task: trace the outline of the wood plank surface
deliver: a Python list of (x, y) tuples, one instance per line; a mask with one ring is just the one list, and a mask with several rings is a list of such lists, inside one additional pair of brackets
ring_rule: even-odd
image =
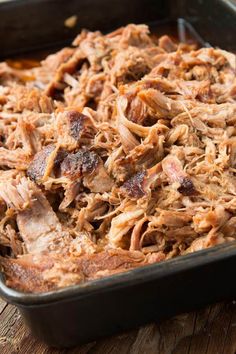
[(135, 354), (203, 354), (236, 354), (236, 302), (223, 303), (212, 305), (200, 311), (181, 315), (172, 318), (159, 324), (151, 324), (136, 330), (68, 350), (59, 350), (51, 348), (33, 338), (28, 330), (25, 326), (21, 317), (16, 309), (12, 306), (0, 300), (0, 354), (63, 354), (67, 353), (90, 354), (124, 354), (128, 353)]

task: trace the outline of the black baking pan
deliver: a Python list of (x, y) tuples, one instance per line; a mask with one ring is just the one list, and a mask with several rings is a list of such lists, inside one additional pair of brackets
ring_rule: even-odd
[[(0, 293), (5, 300), (17, 306), (33, 334), (51, 346), (62, 347), (69, 347), (132, 328), (148, 322), (160, 320), (181, 312), (196, 309), (208, 303), (224, 299), (232, 299), (236, 294), (236, 284), (234, 280), (236, 265), (236, 242), (229, 243), (157, 264), (147, 266), (98, 280), (48, 293), (38, 294), (25, 294), (8, 288), (4, 283), (4, 276), (0, 275)], [(130, 0), (98, 0), (63, 1), (59, 0), (20, 0), (0, 3), (0, 27), (1, 57), (5, 58), (35, 51), (58, 47), (68, 44), (83, 26), (92, 30), (99, 29), (106, 32), (129, 22), (140, 23), (155, 23), (160, 32), (165, 29), (168, 23), (175, 24), (180, 36), (188, 36), (189, 30), (194, 40), (202, 44), (219, 46), (225, 49), (236, 50), (236, 44), (233, 37), (236, 23), (236, 6), (234, 1), (213, 0), (205, 1), (190, 0), (186, 1)], [(75, 14), (78, 18), (77, 25), (71, 29), (64, 26), (65, 19)]]

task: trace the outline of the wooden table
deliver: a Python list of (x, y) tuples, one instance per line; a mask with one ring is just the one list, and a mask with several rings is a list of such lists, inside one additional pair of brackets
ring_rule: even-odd
[(236, 354), (236, 301), (228, 303), (222, 303), (210, 306), (200, 311), (182, 315), (175, 317), (160, 324), (152, 324), (133, 331), (81, 346), (71, 350), (58, 350), (50, 348), (34, 339), (30, 334), (29, 330), (25, 327), (21, 318), (17, 310), (12, 306), (0, 300), (0, 354), (58, 354), (62, 353), (95, 354), (121, 354), (125, 353), (138, 354), (206, 354)]

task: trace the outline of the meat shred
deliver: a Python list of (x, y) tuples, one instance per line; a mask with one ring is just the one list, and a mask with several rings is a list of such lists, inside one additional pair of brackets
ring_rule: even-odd
[(5, 274), (8, 286), (26, 292), (39, 292), (52, 290), (117, 273), (143, 265), (161, 261), (234, 240), (236, 233), (236, 68), (235, 55), (224, 50), (209, 48), (196, 49), (193, 45), (176, 43), (166, 35), (157, 40), (150, 34), (147, 25), (130, 24), (106, 35), (98, 32), (82, 31), (73, 42), (73, 47), (65, 48), (42, 61), (38, 67), (18, 70), (5, 63), (0, 64), (0, 263)]

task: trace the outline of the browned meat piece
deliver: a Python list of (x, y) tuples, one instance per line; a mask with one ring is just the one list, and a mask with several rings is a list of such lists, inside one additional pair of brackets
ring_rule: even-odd
[(122, 189), (125, 193), (126, 192), (128, 196), (138, 198), (142, 197), (145, 195), (144, 184), (144, 179), (146, 175), (145, 171), (141, 171), (143, 172), (139, 172), (123, 184)]
[(27, 175), (34, 181), (40, 182), (40, 181), (43, 177), (44, 176), (47, 164), (47, 160), (50, 155), (55, 150), (55, 146), (53, 145), (49, 145), (35, 155), (33, 160), (30, 164), (27, 170)]
[(181, 179), (177, 181), (179, 181), (181, 185), (178, 189), (178, 191), (184, 195), (191, 195), (195, 194), (195, 189), (193, 183), (190, 179), (190, 178), (186, 176), (187, 177), (179, 178)]
[(69, 154), (63, 161), (61, 165), (61, 170), (63, 175), (68, 176), (71, 180), (76, 180), (83, 177), (83, 182), (85, 186), (89, 188), (93, 192), (101, 192), (110, 191), (113, 185), (113, 181), (109, 176), (106, 170), (100, 157), (94, 152), (83, 149), (74, 154)]
[(6, 283), (8, 286), (21, 291), (28, 292), (45, 292), (53, 289), (52, 284), (48, 284), (45, 280), (45, 283), (42, 278), (42, 274), (43, 270), (48, 268), (48, 266), (53, 265), (53, 262), (48, 258), (41, 259), (41, 262), (36, 265), (33, 263), (32, 265), (32, 258), (35, 257), (31, 255), (27, 255), (23, 258), (15, 259), (0, 258), (0, 264), (5, 273), (7, 278)]
[(168, 155), (162, 162), (162, 166), (163, 170), (167, 175), (172, 183), (177, 182), (181, 185), (178, 189), (178, 191), (184, 195), (192, 195), (196, 193), (193, 183), (189, 177), (184, 171), (181, 163), (179, 159), (175, 156)]
[(58, 149), (55, 145), (51, 144), (50, 144), (37, 153), (34, 157), (27, 170), (27, 174), (30, 179), (38, 183), (43, 182), (44, 179), (52, 173), (55, 177), (59, 173), (61, 162), (66, 158), (67, 154), (67, 152), (63, 150)]
[(96, 130), (93, 124), (93, 123), (89, 117), (75, 110), (71, 110), (66, 113), (68, 117), (70, 128), (70, 133), (73, 138), (77, 140), (83, 141), (85, 139), (89, 139), (93, 138), (96, 133)]
[(94, 171), (97, 167), (99, 163), (99, 156), (95, 153), (94, 152), (83, 149), (84, 150), (80, 149), (77, 153), (73, 154), (68, 154), (68, 155), (62, 162), (61, 166), (61, 170), (63, 175), (69, 176), (72, 180), (77, 179), (88, 173), (89, 174), (93, 173)]
[(33, 256), (27, 255), (15, 260), (6, 259), (0, 258), (0, 264), (4, 268), (7, 278), (7, 285), (21, 291), (28, 292), (42, 292), (83, 282), (86, 280), (92, 280), (120, 272), (123, 272), (128, 270), (145, 264), (145, 258), (141, 252), (132, 252), (120, 250), (111, 250), (100, 252), (90, 256), (86, 255), (78, 258), (68, 257), (60, 257), (56, 256), (40, 255)]
[(121, 187), (121, 191), (126, 195), (126, 194), (131, 197), (134, 198), (140, 198), (146, 195), (147, 196), (149, 192), (157, 186), (161, 184), (160, 177), (160, 173), (162, 169), (160, 163), (157, 163), (157, 164), (150, 168), (145, 171), (138, 172), (124, 183)]
[(85, 144), (91, 144), (92, 140), (97, 132), (97, 130), (91, 118), (85, 115), (74, 109), (69, 109), (58, 114), (55, 128), (55, 132), (58, 136), (58, 140), (61, 146), (70, 151), (76, 148)]

